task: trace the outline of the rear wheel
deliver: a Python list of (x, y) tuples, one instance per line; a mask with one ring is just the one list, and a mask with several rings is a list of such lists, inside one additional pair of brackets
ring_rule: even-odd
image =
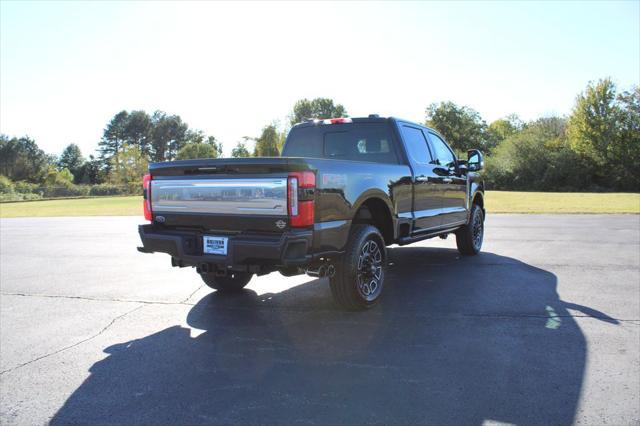
[(352, 310), (369, 308), (377, 303), (382, 292), (386, 265), (386, 252), (384, 240), (378, 230), (372, 225), (354, 225), (350, 234), (346, 252), (336, 266), (336, 272), (330, 279), (330, 286), (334, 299), (341, 307)]
[(225, 276), (216, 276), (215, 273), (201, 272), (200, 275), (205, 284), (211, 288), (223, 292), (230, 292), (239, 291), (247, 285), (252, 278), (253, 274), (245, 272), (230, 272)]
[(457, 247), (460, 253), (464, 255), (475, 255), (479, 253), (482, 247), (484, 231), (484, 215), (482, 209), (479, 205), (474, 204), (471, 211), (469, 223), (461, 228), (456, 233), (456, 237)]

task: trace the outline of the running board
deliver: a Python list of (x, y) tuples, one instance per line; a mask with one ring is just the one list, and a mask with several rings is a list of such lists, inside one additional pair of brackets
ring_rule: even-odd
[(454, 232), (460, 228), (460, 226), (455, 226), (455, 227), (434, 231), (430, 232), (426, 232), (421, 234), (411, 236), (403, 237), (398, 240), (398, 245), (402, 246), (406, 245), (423, 240), (428, 239), (442, 235)]

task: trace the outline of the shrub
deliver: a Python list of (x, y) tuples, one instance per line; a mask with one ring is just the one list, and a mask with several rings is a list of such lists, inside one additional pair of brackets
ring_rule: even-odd
[(100, 184), (92, 186), (89, 192), (89, 195), (94, 196), (124, 195), (128, 194), (128, 189), (126, 186), (109, 184)]
[(24, 181), (17, 181), (19, 182), (15, 182), (14, 187), (15, 185), (15, 191), (19, 193), (37, 193), (41, 187), (40, 185)]
[(143, 195), (142, 187), (142, 183), (140, 182), (129, 182), (127, 186), (127, 193), (131, 195)]
[(47, 186), (42, 188), (42, 196), (45, 198), (68, 197), (73, 197), (88, 196), (90, 191), (89, 187), (81, 185), (76, 185), (69, 183), (65, 185)]
[(14, 192), (15, 187), (12, 181), (8, 178), (6, 176), (0, 175), (0, 194), (9, 194)]
[(37, 200), (43, 198), (39, 194), (27, 193), (26, 194), (14, 192), (15, 193), (5, 193), (7, 194), (0, 193), (0, 202), (19, 201)]
[(13, 183), (8, 179), (0, 175), (0, 202), (13, 201), (33, 200), (45, 198), (54, 198), (75, 197), (98, 196), (137, 195), (141, 195), (142, 191), (140, 183), (134, 182), (127, 185), (101, 184), (97, 185), (76, 185), (70, 182), (64, 182), (63, 184), (42, 186), (22, 181)]

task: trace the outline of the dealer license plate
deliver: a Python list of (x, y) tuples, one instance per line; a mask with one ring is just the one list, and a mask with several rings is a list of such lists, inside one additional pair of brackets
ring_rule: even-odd
[(208, 236), (203, 236), (203, 252), (206, 254), (227, 255), (228, 237)]

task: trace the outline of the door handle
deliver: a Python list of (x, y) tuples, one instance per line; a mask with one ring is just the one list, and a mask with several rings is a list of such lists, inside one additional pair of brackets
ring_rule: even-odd
[(444, 183), (450, 183), (454, 180), (450, 178), (443, 178), (442, 181)]

